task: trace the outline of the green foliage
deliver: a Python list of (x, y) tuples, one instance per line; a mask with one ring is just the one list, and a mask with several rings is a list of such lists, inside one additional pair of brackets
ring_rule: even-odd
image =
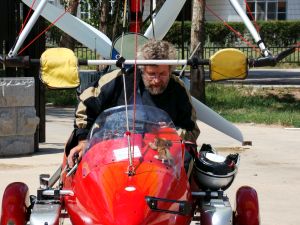
[(55, 106), (75, 106), (77, 103), (77, 98), (76, 91), (75, 89), (61, 90), (46, 89), (46, 103), (51, 104), (52, 104)]
[[(91, 6), (90, 11), (90, 16), (91, 18), (84, 21), (90, 24), (94, 27), (98, 29), (100, 25), (99, 24), (99, 20), (102, 15), (100, 14), (104, 12), (104, 11), (108, 12), (107, 19), (106, 17), (107, 24), (106, 22), (107, 30), (106, 35), (112, 40), (120, 35), (121, 35), (123, 19), (123, 14), (124, 2), (122, 1), (116, 1), (112, 2), (113, 4), (108, 0), (97, 1), (93, 0), (87, 0), (82, 3), (83, 7), (87, 7), (87, 3)], [(113, 34), (113, 28), (116, 24), (117, 28), (118, 26), (117, 33)], [(104, 9), (102, 3), (106, 3), (107, 7), (108, 8)]]
[[(259, 22), (258, 24), (260, 28), (260, 34), (264, 41), (270, 46), (286, 46), (294, 44), (300, 40), (300, 21), (265, 21), (263, 22)], [(207, 44), (213, 44), (216, 46), (222, 46), (226, 47), (233, 46), (239, 46), (244, 45), (241, 41), (239, 37), (221, 22), (205, 22), (205, 28), (206, 40)], [(180, 44), (182, 36), (187, 44), (191, 43), (190, 42), (191, 21), (185, 21), (182, 33), (181, 22), (175, 22), (167, 34), (165, 39), (175, 44)], [(254, 43), (251, 36), (243, 23), (237, 22), (229, 22), (228, 24), (237, 31), (244, 37), (250, 41), (250, 42)]]
[(276, 124), (286, 126), (300, 127), (300, 99), (295, 97), (297, 96), (292, 93), (297, 93), (297, 90), (284, 88), (270, 89), (265, 88), (265, 89), (251, 87), (235, 86), (223, 86), (225, 85), (211, 83), (207, 85), (206, 92), (207, 104), (227, 119), (233, 122), (251, 122), (265, 124)]
[[(46, 41), (48, 46), (56, 46), (60, 41), (61, 36), (63, 33), (63, 31), (58, 28), (59, 27), (53, 26), (49, 29), (50, 30), (46, 32)], [(46, 23), (45, 21), (47, 28), (50, 24), (50, 23), (46, 21)]]
[[(237, 42), (239, 41), (239, 38), (237, 38), (237, 35), (222, 23), (212, 22), (210, 22), (205, 24), (205, 26), (206, 40), (210, 40), (208, 41), (215, 44), (215, 45), (224, 46), (232, 46)], [(233, 29), (242, 34), (245, 33), (245, 25), (242, 23), (233, 22), (235, 23), (230, 23), (230, 25)]]
[[(290, 88), (259, 88), (239, 86), (217, 84), (215, 83), (209, 83), (206, 87), (206, 104), (228, 120), (233, 122), (244, 123), (276, 124), (278, 125), (300, 127), (300, 99), (296, 97), (299, 93), (299, 90)], [(75, 106), (77, 102), (76, 90), (73, 89), (69, 90), (52, 90), (46, 89), (46, 102), (58, 106)]]
[(268, 22), (261, 22), (259, 23), (261, 36), (266, 43), (272, 43), (273, 46), (282, 45), (280, 46), (285, 46), (293, 44), (300, 40), (300, 21), (270, 21)]
[[(175, 45), (180, 46), (182, 38), (186, 43), (190, 44), (191, 23), (192, 22), (186, 22), (185, 21), (184, 26), (182, 29), (181, 22), (175, 22), (167, 33), (164, 39), (174, 44)], [(183, 33), (182, 31), (183, 28)]]

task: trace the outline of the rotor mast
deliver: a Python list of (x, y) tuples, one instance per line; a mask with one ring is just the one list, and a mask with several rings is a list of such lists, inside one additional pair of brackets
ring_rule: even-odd
[(142, 17), (144, 4), (145, 0), (130, 0), (130, 6), (129, 27), (129, 31), (135, 33), (139, 33), (140, 31), (140, 27), (142, 23)]

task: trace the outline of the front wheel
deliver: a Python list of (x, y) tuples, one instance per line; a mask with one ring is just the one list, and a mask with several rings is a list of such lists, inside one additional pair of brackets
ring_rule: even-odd
[(28, 215), (27, 208), (29, 204), (28, 187), (26, 184), (19, 182), (16, 182), (9, 184), (6, 188), (3, 195), (2, 204), (2, 211), (0, 221), (0, 225), (25, 225), (28, 220)]
[(236, 209), (234, 217), (234, 225), (259, 225), (260, 223), (259, 210), (259, 206), (257, 193), (255, 189), (251, 187), (247, 186), (243, 186), (238, 189), (238, 190), (236, 194)]

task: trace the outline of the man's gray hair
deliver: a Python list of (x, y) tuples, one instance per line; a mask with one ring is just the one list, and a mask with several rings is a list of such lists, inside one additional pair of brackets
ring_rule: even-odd
[[(170, 43), (166, 41), (151, 39), (147, 42), (139, 49), (138, 54), (138, 59), (159, 59), (177, 59), (177, 52), (174, 46)], [(172, 65), (171, 67), (170, 65), (170, 70), (173, 71), (176, 69), (176, 65)], [(143, 69), (144, 65), (142, 65), (138, 68)]]

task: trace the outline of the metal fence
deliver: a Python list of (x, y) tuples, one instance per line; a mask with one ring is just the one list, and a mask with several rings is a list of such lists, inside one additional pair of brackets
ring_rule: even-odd
[[(296, 51), (292, 54), (281, 61), (281, 63), (298, 64), (300, 64), (300, 49), (296, 49)], [(245, 53), (245, 55), (249, 58), (256, 58), (260, 57), (260, 51), (258, 51), (250, 47), (234, 47)], [(213, 54), (222, 49), (224, 49), (224, 47), (205, 47), (204, 50), (204, 57), (205, 59), (209, 59)], [(287, 49), (286, 47), (268, 47), (268, 48), (274, 56), (275, 55), (276, 55), (283, 51)], [(187, 47), (184, 48), (185, 54), (183, 55), (187, 56), (191, 55), (190, 54), (189, 48)]]
[(75, 55), (80, 59), (96, 59), (97, 57), (96, 51), (83, 46), (76, 46), (74, 50)]
[[(77, 57), (81, 59), (96, 59), (97, 57), (96, 51), (83, 46), (78, 46), (76, 47), (75, 47), (74, 51)], [(300, 52), (298, 48), (295, 52), (281, 61), (282, 63), (299, 64), (300, 64)], [(256, 58), (260, 57), (260, 52), (250, 47), (235, 47), (235, 48), (240, 50), (245, 53), (248, 58)], [(210, 58), (213, 54), (222, 49), (224, 49), (224, 47), (205, 47), (204, 50), (204, 58), (206, 59)], [(276, 55), (283, 51), (287, 49), (286, 47), (268, 47), (272, 54)], [(187, 59), (189, 57), (190, 53), (189, 47), (184, 47), (184, 55)], [(179, 57), (181, 57), (181, 53), (182, 49), (181, 48), (177, 48), (180, 53), (179, 52)]]

